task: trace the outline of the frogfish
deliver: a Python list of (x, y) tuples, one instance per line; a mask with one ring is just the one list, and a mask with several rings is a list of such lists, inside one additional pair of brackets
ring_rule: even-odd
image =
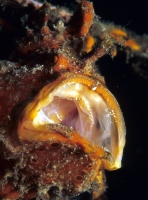
[(0, 199), (23, 199), (27, 200), (32, 199), (70, 199), (88, 190), (92, 195), (92, 200), (101, 199), (106, 187), (106, 181), (104, 170), (115, 170), (121, 167), (122, 156), (125, 143), (125, 137), (126, 133), (124, 119), (119, 105), (112, 93), (108, 90), (104, 79), (98, 71), (96, 61), (101, 57), (107, 54), (113, 56), (115, 48), (116, 41), (102, 25), (94, 12), (93, 4), (86, 0), (78, 1), (78, 7), (74, 14), (64, 7), (53, 6), (48, 3), (40, 3), (30, 0), (18, 1), (20, 0), (0, 0), (1, 7), (0, 22), (2, 29), (0, 34), (1, 42), (4, 46), (0, 48), (1, 59), (0, 64), (0, 179)]

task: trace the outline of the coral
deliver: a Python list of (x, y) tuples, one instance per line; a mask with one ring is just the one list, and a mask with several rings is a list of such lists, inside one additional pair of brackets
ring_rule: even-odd
[[(112, 56), (116, 56), (116, 49), (115, 44), (123, 43), (123, 39), (128, 38), (126, 32), (116, 29), (112, 30), (104, 24), (100, 23), (95, 15), (92, 3), (85, 0), (79, 1), (77, 10), (73, 15), (64, 8), (55, 7), (48, 3), (41, 4), (31, 0), (19, 1), (15, 0), (13, 1), (5, 0), (1, 5), (3, 12), (0, 22), (2, 29), (0, 37), (5, 39), (1, 41), (6, 47), (10, 41), (13, 48), (1, 50), (0, 73), (0, 141), (1, 145), (0, 150), (0, 161), (4, 164), (0, 166), (0, 178), (1, 184), (0, 195), (2, 199), (60, 199), (75, 196), (85, 191), (91, 191), (93, 200), (101, 197), (105, 190), (105, 178), (103, 170), (114, 170), (120, 168), (123, 150), (125, 143), (125, 126), (121, 110), (115, 98), (107, 89), (103, 78), (97, 71), (95, 65), (95, 61), (104, 55), (109, 54)], [(129, 39), (123, 44), (129, 47), (133, 51), (139, 51), (140, 48), (136, 41)], [(10, 17), (13, 11), (13, 17)], [(8, 42), (6, 38), (10, 38)]]

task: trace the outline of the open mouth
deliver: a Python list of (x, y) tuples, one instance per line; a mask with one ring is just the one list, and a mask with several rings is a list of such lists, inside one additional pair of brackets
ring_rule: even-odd
[(83, 85), (78, 83), (71, 83), (66, 86), (63, 91), (63, 86), (55, 91), (53, 100), (46, 106), (39, 111), (37, 116), (34, 120), (34, 124), (38, 126), (48, 124), (60, 124), (73, 129), (77, 132), (83, 137), (89, 140), (99, 146), (106, 147), (110, 152), (111, 148), (111, 142), (110, 137), (113, 132), (117, 132), (112, 116), (112, 114), (108, 109), (106, 104), (100, 96)]
[[(119, 107), (117, 102), (113, 96), (105, 87), (101, 82), (93, 77), (86, 76), (77, 74), (75, 75), (69, 75), (69, 73), (65, 79), (65, 77), (57, 83), (56, 81), (44, 87), (36, 98), (33, 103), (30, 104), (26, 110), (24, 115), (23, 128), (20, 128), (19, 133), (21, 139), (33, 140), (37, 140), (37, 134), (43, 134), (40, 132), (47, 132), (46, 127), (50, 125), (54, 125), (63, 126), (73, 130), (78, 133), (81, 137), (85, 138), (93, 144), (105, 149), (106, 151), (110, 152), (113, 157), (117, 162), (120, 166), (122, 156), (122, 152), (125, 141), (125, 132), (123, 118)], [(31, 130), (27, 133), (26, 137), (26, 130)]]

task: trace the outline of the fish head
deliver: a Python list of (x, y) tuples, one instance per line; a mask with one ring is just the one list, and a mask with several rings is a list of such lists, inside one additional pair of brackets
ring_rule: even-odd
[[(61, 75), (58, 79), (46, 85), (39, 93), (32, 102), (28, 104), (23, 113), (18, 126), (18, 136), (23, 145), (35, 144), (31, 153), (36, 157), (28, 166), (32, 166), (34, 170), (40, 174), (40, 182), (49, 185), (54, 185), (54, 183), (63, 188), (70, 194), (75, 195), (79, 193), (90, 189), (91, 184), (94, 182), (98, 175), (102, 177), (102, 170), (114, 170), (120, 168), (125, 142), (125, 127), (122, 113), (116, 99), (115, 98), (98, 77), (86, 74), (66, 72)], [(44, 166), (44, 170), (40, 169), (41, 162)], [(44, 145), (44, 151), (38, 150)]]

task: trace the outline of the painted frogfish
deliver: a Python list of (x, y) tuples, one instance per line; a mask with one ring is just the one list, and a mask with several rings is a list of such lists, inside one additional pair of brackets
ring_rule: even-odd
[(123, 116), (117, 101), (113, 95), (107, 88), (104, 79), (100, 74), (95, 63), (99, 58), (107, 54), (111, 56), (116, 56), (116, 43), (131, 44), (124, 36), (122, 31), (111, 29), (100, 22), (94, 11), (93, 4), (86, 0), (78, 1), (78, 7), (74, 14), (67, 9), (62, 7), (54, 6), (48, 3), (40, 3), (30, 0), (0, 0), (0, 23), (1, 27), (0, 38), (0, 59), (0, 163), (0, 199), (23, 199), (27, 200), (32, 199), (67, 199), (88, 191), (92, 193), (92, 199), (101, 199), (106, 187), (104, 170), (115, 170), (121, 167), (121, 163), (125, 141), (125, 137), (126, 131)]

